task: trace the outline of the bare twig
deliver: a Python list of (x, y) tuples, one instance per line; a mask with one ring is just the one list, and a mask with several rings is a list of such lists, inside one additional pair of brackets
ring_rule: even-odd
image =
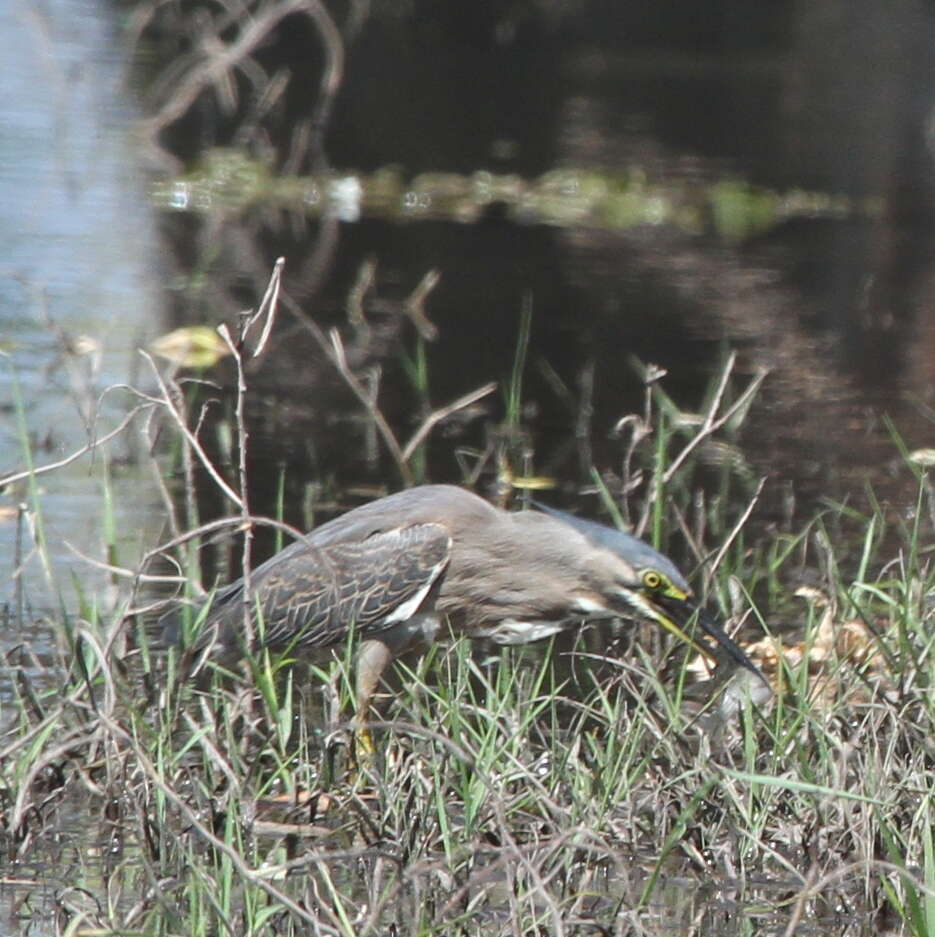
[(760, 479), (755, 492), (741, 516), (717, 552), (706, 574), (709, 581), (716, 571), (733, 542), (737, 537), (751, 515), (759, 499), (766, 482), (766, 475)]
[[(265, 348), (276, 317), (281, 286), (282, 271), (286, 260), (280, 256), (275, 263), (263, 297), (255, 313), (247, 318), (246, 322), (242, 326), (238, 344), (242, 346), (247, 339), (250, 332), (259, 320), (265, 316), (265, 320), (260, 337), (250, 353), (250, 358), (256, 358), (260, 356)], [(232, 347), (229, 335), (221, 334), (228, 346)]]
[(153, 575), (140, 573), (138, 570), (121, 567), (97, 559), (79, 550), (67, 540), (62, 543), (72, 554), (91, 567), (120, 578), (133, 580), (142, 583), (182, 583), (187, 581), (187, 577), (180, 575)]
[[(244, 407), (247, 389), (241, 352), (232, 339), (226, 326), (222, 323), (217, 330), (233, 355), (237, 370), (237, 394), (235, 411), (238, 435), (238, 470), (240, 493), (240, 510), (243, 527), (244, 539), (241, 560), (242, 577), (244, 585), (242, 592), (242, 604), (244, 635), (247, 647), (254, 647), (254, 623), (251, 608), (253, 597), (251, 587), (251, 561), (254, 526), (250, 516), (247, 465), (247, 447), (248, 435), (244, 413)], [(273, 292), (278, 293), (278, 277), (275, 269), (267, 293)], [(249, 330), (250, 324), (256, 323), (259, 313), (247, 325), (244, 335)], [(272, 310), (266, 320), (268, 324), (272, 321)], [(275, 310), (275, 303), (270, 303), (269, 309)], [(277, 285), (273, 290), (273, 280), (277, 280)]]
[(311, 120), (310, 134), (313, 147), (312, 158), (313, 168), (320, 171), (327, 167), (323, 141), (335, 96), (343, 79), (344, 65), (344, 48), (340, 33), (324, 3), (319, 0), (309, 0), (306, 11), (315, 24), (323, 44), (325, 55), (325, 61), (319, 86), (319, 91)]
[(490, 382), (481, 387), (430, 413), (424, 420), (416, 432), (407, 443), (401, 454), (402, 458), (408, 462), (414, 452), (435, 426), (455, 412), (471, 405), (496, 390), (497, 386), (496, 382)]
[(140, 434), (144, 438), (149, 459), (149, 467), (153, 483), (159, 494), (167, 522), (168, 528), (175, 537), (181, 533), (181, 528), (175, 503), (172, 498), (163, 472), (156, 456), (156, 451), (159, 435), (158, 427), (154, 428), (153, 414), (160, 411), (153, 407), (140, 429)]
[(375, 258), (367, 258), (361, 263), (357, 276), (348, 293), (345, 305), (345, 311), (348, 322), (362, 340), (368, 341), (370, 333), (370, 327), (364, 312), (364, 300), (374, 284), (377, 266)]
[(343, 343), (337, 329), (332, 329), (330, 333), (331, 347), (330, 357), (342, 377), (368, 412), (396, 463), (398, 469), (405, 485), (410, 486), (415, 482), (400, 445), (387, 421), (366, 389), (352, 372), (347, 362)]
[(145, 351), (140, 349), (140, 353), (150, 365), (163, 396), (161, 402), (171, 415), (188, 443), (197, 455), (202, 465), (224, 494), (238, 509), (242, 509), (242, 499), (220, 475), (205, 452), (196, 436), (192, 432), (179, 412), (172, 400), (164, 380), (151, 356)]
[(404, 303), (404, 310), (424, 340), (433, 342), (438, 336), (438, 329), (427, 317), (424, 306), (426, 300), (442, 278), (436, 268), (428, 271)]
[(148, 408), (149, 404), (136, 407), (127, 414), (117, 427), (102, 437), (94, 440), (68, 456), (56, 462), (18, 472), (0, 479), (0, 489), (17, 481), (50, 472), (66, 466), (101, 446), (122, 433), (138, 414)]
[(719, 417), (716, 416), (725, 392), (728, 380), (736, 361), (736, 353), (732, 353), (724, 369), (713, 400), (701, 427), (693, 438), (684, 446), (682, 450), (671, 462), (662, 476), (662, 485), (667, 484), (680, 469), (691, 453), (705, 440), (724, 426), (732, 416), (744, 408), (756, 393), (768, 373), (766, 370), (761, 370), (755, 375), (739, 398)]
[(143, 123), (142, 129), (151, 136), (155, 136), (158, 132), (184, 115), (207, 87), (220, 84), (231, 69), (241, 64), (268, 35), (281, 20), (292, 14), (316, 5), (308, 0), (285, 0), (278, 4), (271, 4), (248, 19), (241, 21), (247, 25), (237, 39), (229, 45), (219, 44), (220, 48), (208, 58), (190, 70), (173, 91), (172, 95), (154, 115)]

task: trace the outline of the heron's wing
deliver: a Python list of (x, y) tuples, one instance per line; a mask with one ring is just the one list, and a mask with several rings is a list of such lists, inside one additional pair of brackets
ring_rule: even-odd
[[(304, 550), (295, 550), (296, 545), (263, 565), (251, 579), (253, 609), (259, 606), (263, 625), (262, 643), (272, 646), (288, 645), (321, 647), (342, 642), (353, 628), (360, 636), (373, 636), (414, 615), (447, 565), (452, 545), (447, 529), (437, 524), (420, 524), (378, 532), (362, 540), (317, 546), (309, 542)], [(208, 615), (207, 626), (219, 625), (223, 632), (242, 629), (241, 589)]]

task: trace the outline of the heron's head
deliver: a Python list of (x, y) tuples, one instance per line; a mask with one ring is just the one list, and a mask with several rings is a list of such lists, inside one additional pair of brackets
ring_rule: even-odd
[(695, 624), (708, 635), (739, 665), (759, 675), (759, 671), (740, 647), (725, 633), (712, 616), (694, 602), (690, 587), (671, 560), (632, 535), (543, 505), (536, 506), (554, 518), (567, 524), (583, 536), (594, 552), (593, 574), (589, 579), (586, 589), (576, 596), (576, 603), (582, 612), (644, 619), (657, 624), (709, 658), (717, 659), (711, 647), (695, 638), (692, 632)]

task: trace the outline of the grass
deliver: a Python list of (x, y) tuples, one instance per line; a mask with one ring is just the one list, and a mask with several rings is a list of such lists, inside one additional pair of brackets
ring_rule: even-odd
[[(909, 524), (868, 498), (867, 510), (830, 504), (799, 530), (758, 537), (739, 521), (756, 492), (737, 460), (718, 463), (712, 501), (697, 495), (713, 468), (705, 462), (706, 439), (733, 447), (736, 428), (724, 417), (745, 394), (734, 390), (728, 366), (701, 421), (684, 419), (648, 384), (645, 417), (656, 429), (627, 456), (633, 467), (652, 474), (629, 505), (630, 517), (665, 548), (681, 539), (697, 562), (718, 554), (710, 588), (728, 614), (748, 616), (744, 631), (772, 635), (756, 652), (780, 692), (761, 706), (739, 692), (727, 717), (706, 694), (697, 698), (683, 655), (641, 628), (590, 629), (542, 647), (498, 650), (457, 641), (397, 664), (394, 690), (380, 701), (379, 758), (354, 779), (347, 773), (352, 655), (347, 649), (297, 664), (261, 653), (233, 673), (211, 672), (199, 686), (180, 676), (179, 654), (153, 648), (143, 620), (126, 617), (139, 599), (131, 588), (107, 611), (94, 595), (49, 623), (58, 659), (37, 661), (25, 645), (8, 653), (0, 691), (0, 893), (16, 926), (29, 933), (422, 935), (752, 933), (796, 933), (800, 924), (854, 934), (935, 935), (933, 627), (927, 525), (935, 507), (924, 475)], [(820, 571), (805, 601), (790, 597), (803, 569)]]

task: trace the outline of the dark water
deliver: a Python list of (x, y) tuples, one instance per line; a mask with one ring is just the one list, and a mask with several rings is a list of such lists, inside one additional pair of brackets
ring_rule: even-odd
[[(441, 276), (425, 307), (439, 334), (427, 347), (429, 403), (439, 406), (491, 380), (505, 382), (512, 371), (522, 308), (532, 310), (524, 388), (524, 442), (510, 451), (516, 472), (525, 446), (530, 470), (578, 485), (589, 483), (591, 467), (616, 472), (627, 444), (612, 433), (620, 418), (642, 411), (644, 388), (629, 359), (655, 363), (668, 372), (661, 385), (684, 411), (698, 411), (729, 350), (739, 354), (732, 394), (763, 369), (770, 373), (739, 437), (748, 493), (756, 476), (768, 479), (754, 523), (810, 516), (821, 499), (863, 502), (866, 484), (897, 507), (913, 504), (917, 480), (901, 462), (888, 419), (911, 450), (931, 440), (931, 156), (928, 124), (932, 83), (929, 8), (906, 2), (897, 12), (824, 3), (801, 10), (785, 6), (685, 19), (674, 9), (591, 4), (579, 15), (521, 15), (498, 6), (406, 18), (377, 12), (354, 39), (323, 149), (337, 170), (462, 173), (488, 170), (530, 186), (557, 167), (595, 173), (595, 184), (611, 185), (621, 172), (639, 173), (664, 197), (685, 186), (702, 201), (721, 186), (741, 182), (788, 200), (800, 191), (845, 205), (840, 212), (803, 208), (735, 238), (699, 207), (686, 227), (647, 200), (638, 224), (523, 214), (521, 199), (490, 204), (467, 224), (453, 213), (373, 210), (380, 177), (362, 176), (363, 212), (340, 210), (329, 222), (303, 211), (173, 217), (168, 241), (178, 271), (210, 269), (215, 276), (193, 296), (174, 296), (173, 322), (227, 315), (256, 299), (275, 256), (286, 256), (286, 287), (298, 307), (322, 326), (340, 325), (356, 364), (381, 368), (380, 405), (404, 440), (415, 428), (427, 401), (414, 391), (399, 358), (415, 347), (414, 330), (393, 312), (430, 269)], [(251, 425), (256, 507), (271, 511), (282, 466), (294, 520), (308, 481), (322, 487), (399, 485), (397, 474), (327, 359), (285, 316), (266, 360), (255, 372)], [(463, 477), (457, 449), (481, 449), (504, 416), (503, 396), (493, 396), (427, 444), (428, 477), (437, 480)], [(365, 305), (374, 333), (364, 339), (346, 324), (345, 307), (365, 261), (377, 270)], [(192, 147), (191, 123), (182, 122), (167, 139)], [(299, 34), (283, 30), (277, 50), (286, 58)], [(300, 102), (288, 98), (294, 120), (303, 114)], [(228, 142), (220, 129), (210, 142)]]

